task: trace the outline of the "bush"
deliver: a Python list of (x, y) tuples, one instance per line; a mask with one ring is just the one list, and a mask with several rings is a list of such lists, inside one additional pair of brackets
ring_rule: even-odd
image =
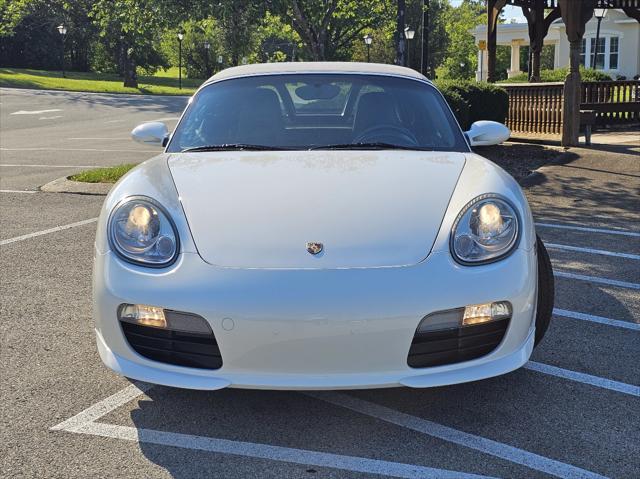
[(465, 125), (469, 124), (469, 105), (465, 99), (454, 89), (445, 84), (446, 85), (437, 85), (454, 114), (458, 122), (463, 129), (467, 129)]
[[(541, 82), (564, 82), (568, 72), (568, 68), (559, 68), (561, 69), (545, 70), (541, 70)], [(582, 81), (611, 81), (612, 79), (609, 75), (603, 72), (592, 69), (588, 69), (581, 67), (580, 69)], [(523, 73), (504, 81), (506, 83), (513, 83), (528, 82), (528, 73)]]
[(486, 82), (462, 81), (450, 81), (436, 81), (437, 86), (448, 101), (462, 128), (467, 130), (473, 122), (480, 120), (490, 120), (504, 123), (508, 113), (508, 94), (503, 88)]

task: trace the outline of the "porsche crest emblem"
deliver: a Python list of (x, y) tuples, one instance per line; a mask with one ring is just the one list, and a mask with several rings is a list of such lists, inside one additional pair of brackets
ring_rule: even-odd
[(323, 244), (319, 242), (307, 242), (306, 244), (306, 248), (309, 253), (313, 255), (317, 255), (323, 251)]

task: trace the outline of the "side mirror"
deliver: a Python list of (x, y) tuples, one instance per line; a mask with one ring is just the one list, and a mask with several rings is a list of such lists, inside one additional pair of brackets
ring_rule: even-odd
[(142, 123), (132, 130), (131, 135), (133, 140), (140, 143), (161, 146), (165, 146), (167, 140), (169, 136), (169, 132), (167, 126), (161, 122), (148, 122), (146, 123)]
[(486, 120), (477, 121), (472, 124), (470, 130), (466, 132), (469, 142), (471, 146), (489, 146), (499, 144), (509, 139), (511, 133), (508, 127), (500, 123)]

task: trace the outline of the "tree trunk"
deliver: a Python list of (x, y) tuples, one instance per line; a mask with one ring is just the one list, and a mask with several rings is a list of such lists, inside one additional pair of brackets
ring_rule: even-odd
[(127, 49), (124, 65), (124, 87), (138, 88), (136, 65), (135, 59), (132, 54), (132, 48)]
[(530, 47), (531, 51), (531, 63), (530, 68), (529, 81), (533, 83), (540, 82), (541, 80), (541, 54), (542, 48), (537, 48), (537, 44), (535, 50), (532, 44)]

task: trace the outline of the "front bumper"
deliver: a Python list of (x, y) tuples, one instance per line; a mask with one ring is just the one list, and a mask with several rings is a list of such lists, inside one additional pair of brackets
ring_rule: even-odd
[[(218, 268), (205, 263), (197, 254), (183, 253), (172, 267), (165, 271), (153, 271), (124, 263), (111, 253), (96, 254), (94, 270), (94, 308), (98, 349), (103, 362), (114, 371), (131, 378), (170, 386), (198, 389), (218, 389), (226, 387), (266, 389), (344, 389), (404, 386), (429, 387), (478, 380), (506, 373), (524, 365), (532, 352), (536, 298), (536, 259), (533, 251), (519, 249), (503, 261), (479, 267), (461, 267), (445, 252), (432, 253), (425, 261), (410, 267), (315, 270), (255, 270)], [(478, 303), (509, 300), (513, 307), (513, 316), (503, 340), (493, 352), (474, 360), (428, 368), (412, 368), (407, 365), (407, 356), (418, 322), (429, 313)], [(216, 337), (224, 365), (216, 370), (190, 368), (157, 362), (140, 356), (127, 343), (117, 319), (117, 307), (123, 303), (147, 304), (200, 315), (208, 321)]]

